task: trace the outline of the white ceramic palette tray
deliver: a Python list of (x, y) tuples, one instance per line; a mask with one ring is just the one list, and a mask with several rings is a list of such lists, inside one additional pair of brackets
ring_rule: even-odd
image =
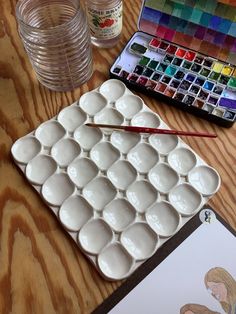
[(178, 231), (193, 215), (197, 213), (208, 200), (220, 188), (220, 178), (216, 170), (209, 166), (179, 138), (173, 135), (147, 135), (87, 127), (87, 122), (168, 128), (158, 115), (150, 110), (140, 97), (133, 94), (120, 80), (108, 80), (98, 88), (83, 95), (78, 101), (62, 110), (55, 118), (43, 123), (34, 131), (16, 141), (12, 147), (13, 158), (31, 184), (38, 192), (76, 243), (106, 279), (117, 280), (129, 276), (134, 270), (155, 253), (157, 249)]

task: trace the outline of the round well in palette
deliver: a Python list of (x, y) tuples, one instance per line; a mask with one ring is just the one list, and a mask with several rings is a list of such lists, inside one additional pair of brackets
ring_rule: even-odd
[(179, 177), (177, 173), (167, 164), (165, 163), (159, 163), (153, 168), (151, 170), (148, 175), (148, 177), (150, 181), (157, 190), (161, 193), (165, 194), (169, 192), (179, 181)]
[(97, 177), (86, 185), (82, 191), (84, 196), (91, 206), (96, 210), (101, 211), (109, 202), (115, 198), (116, 194), (116, 189), (108, 179), (104, 177)]
[(178, 229), (181, 221), (181, 217), (180, 215), (170, 203), (166, 201), (161, 201), (163, 202), (156, 203), (150, 208), (147, 211), (145, 215), (148, 223), (155, 232), (159, 235), (164, 237), (168, 237), (173, 235)]
[(38, 154), (41, 150), (41, 145), (38, 139), (33, 136), (26, 136), (17, 140), (12, 147), (11, 151), (14, 158), (17, 162), (25, 164), (27, 163)]
[(70, 138), (65, 138), (67, 139), (62, 139), (55, 143), (52, 148), (51, 153), (52, 156), (60, 167), (66, 167), (80, 154), (81, 150), (78, 143), (74, 140)]
[(111, 102), (113, 102), (119, 99), (124, 94), (126, 89), (125, 84), (117, 80), (113, 79), (111, 80), (109, 80), (102, 84), (99, 90), (102, 95)]
[(98, 169), (94, 162), (88, 158), (76, 158), (68, 167), (67, 172), (71, 180), (78, 188), (82, 188), (90, 181), (97, 176), (98, 172)]
[(143, 106), (143, 102), (141, 98), (135, 95), (125, 95), (119, 99), (118, 100), (115, 104), (115, 106), (122, 114), (126, 119), (132, 119), (132, 117), (140, 111), (142, 110)]
[(138, 172), (143, 173), (147, 173), (159, 160), (159, 156), (157, 152), (155, 151), (151, 145), (145, 143), (141, 143), (137, 145), (131, 150), (130, 151), (127, 156), (128, 161), (131, 162)]
[(130, 255), (118, 241), (107, 246), (98, 256), (98, 265), (100, 269), (105, 276), (110, 279), (116, 280), (126, 278), (129, 273), (134, 263), (133, 259)]
[(126, 228), (135, 220), (136, 212), (132, 205), (126, 200), (124, 199), (115, 199), (106, 206), (103, 211), (103, 217), (108, 224), (117, 232), (123, 231)]
[(144, 127), (157, 128), (159, 127), (161, 122), (160, 121), (159, 117), (155, 114), (151, 112), (148, 111), (144, 111), (139, 113), (132, 118), (131, 123), (134, 126), (139, 126)]
[(98, 124), (107, 124), (116, 125), (120, 125), (122, 124), (124, 120), (123, 116), (118, 110), (111, 108), (104, 108), (103, 110), (98, 113), (94, 116), (94, 122)]
[(181, 175), (187, 175), (189, 171), (195, 167), (197, 160), (195, 155), (190, 149), (182, 147), (181, 147), (172, 151), (168, 156), (168, 162), (171, 167), (177, 172)]
[(118, 131), (114, 131), (111, 135), (111, 143), (117, 148), (118, 148), (121, 153), (126, 154), (130, 151), (130, 149), (136, 145), (141, 139), (141, 137), (139, 134), (133, 133), (123, 132)]
[(168, 196), (168, 198), (173, 207), (182, 215), (185, 216), (190, 216), (192, 215), (200, 209), (202, 205), (202, 197), (200, 193), (188, 183), (184, 183), (178, 185), (171, 190)]
[(92, 128), (85, 125), (83, 125), (81, 126), (75, 130), (74, 135), (74, 137), (75, 139), (84, 150), (89, 150), (102, 139), (102, 131), (98, 128)]
[(120, 153), (119, 152), (111, 143), (107, 142), (100, 142), (93, 147), (90, 152), (90, 156), (91, 158), (95, 163), (102, 171), (106, 170), (120, 157)]
[(93, 211), (92, 207), (88, 204), (86, 200), (80, 196), (76, 195), (74, 195), (65, 200), (60, 208), (59, 213), (59, 218), (61, 222), (65, 227), (67, 229), (71, 231), (78, 231), (92, 216), (93, 218)]
[(42, 188), (41, 192), (44, 199), (50, 204), (54, 206), (60, 206), (64, 201), (66, 199), (73, 194), (74, 190), (75, 189), (73, 184), (69, 178), (67, 174), (61, 173), (56, 173), (49, 177), (45, 182), (42, 187)]
[(211, 167), (202, 165), (202, 166), (195, 167), (188, 175), (188, 180), (192, 186), (202, 194), (207, 196), (216, 193), (220, 186), (220, 182), (221, 182), (219, 174)]
[(81, 96), (80, 100), (79, 101), (80, 106), (83, 110), (83, 111), (87, 113), (88, 115), (93, 116), (100, 111), (106, 106), (107, 102), (107, 101), (100, 93), (95, 91), (90, 91), (92, 92), (88, 92)]
[(163, 136), (162, 134), (154, 134), (149, 137), (149, 141), (152, 146), (162, 155), (167, 155), (174, 149), (175, 149), (178, 144), (178, 137), (175, 135), (167, 135)]
[(85, 122), (86, 118), (87, 118), (86, 115), (78, 106), (74, 105), (75, 106), (70, 106), (63, 109), (59, 114), (57, 119), (68, 132), (74, 132), (76, 128), (80, 126), (81, 124)]
[(122, 232), (121, 237), (120, 239), (121, 243), (130, 254), (134, 258), (137, 260), (142, 260), (148, 258), (153, 255), (157, 247), (158, 243), (158, 236), (147, 224), (143, 222), (138, 222), (140, 223), (135, 223), (128, 227), (127, 229)]
[(137, 175), (137, 173), (133, 166), (128, 162), (123, 160), (119, 160), (110, 167), (107, 172), (107, 175), (115, 187), (121, 190), (126, 190), (129, 185), (136, 179)]
[(93, 219), (87, 222), (81, 229), (78, 235), (78, 241), (82, 248), (87, 252), (91, 254), (98, 254), (105, 246), (111, 242), (113, 237), (113, 233), (111, 229), (107, 223), (103, 220), (103, 219), (99, 218), (97, 219)]
[(55, 161), (51, 156), (42, 154), (41, 153), (27, 163), (26, 170), (25, 169), (26, 176), (31, 183), (38, 185), (42, 185), (57, 169), (57, 165)]
[(136, 209), (137, 211), (141, 213), (145, 212), (148, 207), (150, 206), (157, 200), (158, 194), (151, 184), (147, 181), (141, 180), (143, 181), (135, 181), (132, 185), (131, 184), (127, 190), (126, 194), (129, 201)]
[(43, 145), (46, 147), (51, 147), (59, 140), (64, 136), (66, 132), (64, 128), (60, 123), (54, 120), (53, 120), (42, 123), (36, 130), (35, 133), (36, 138), (41, 142), (42, 146)]

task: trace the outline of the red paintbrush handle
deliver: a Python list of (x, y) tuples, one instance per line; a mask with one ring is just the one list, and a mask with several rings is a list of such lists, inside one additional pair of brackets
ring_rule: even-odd
[(143, 133), (158, 134), (162, 134), (181, 135), (189, 136), (202, 137), (207, 137), (216, 138), (217, 136), (218, 135), (214, 134), (205, 133), (180, 131), (175, 130), (163, 129), (150, 128), (146, 127), (130, 126), (124, 126), (124, 130), (128, 131), (129, 132)]

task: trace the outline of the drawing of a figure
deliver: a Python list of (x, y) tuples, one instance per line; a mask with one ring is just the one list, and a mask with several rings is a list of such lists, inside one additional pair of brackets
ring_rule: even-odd
[(210, 290), (213, 297), (219, 301), (225, 313), (230, 314), (236, 314), (236, 282), (234, 278), (223, 268), (219, 267), (217, 267), (210, 269), (206, 274), (204, 280), (206, 287)]
[(197, 304), (187, 304), (180, 308), (180, 314), (221, 314), (218, 312), (216, 312), (209, 309), (205, 306)]

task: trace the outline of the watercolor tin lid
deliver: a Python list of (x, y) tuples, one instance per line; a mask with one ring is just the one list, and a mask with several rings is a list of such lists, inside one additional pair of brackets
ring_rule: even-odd
[(188, 48), (218, 59), (236, 65), (236, 1), (232, 0), (144, 0), (138, 23), (139, 30)]

